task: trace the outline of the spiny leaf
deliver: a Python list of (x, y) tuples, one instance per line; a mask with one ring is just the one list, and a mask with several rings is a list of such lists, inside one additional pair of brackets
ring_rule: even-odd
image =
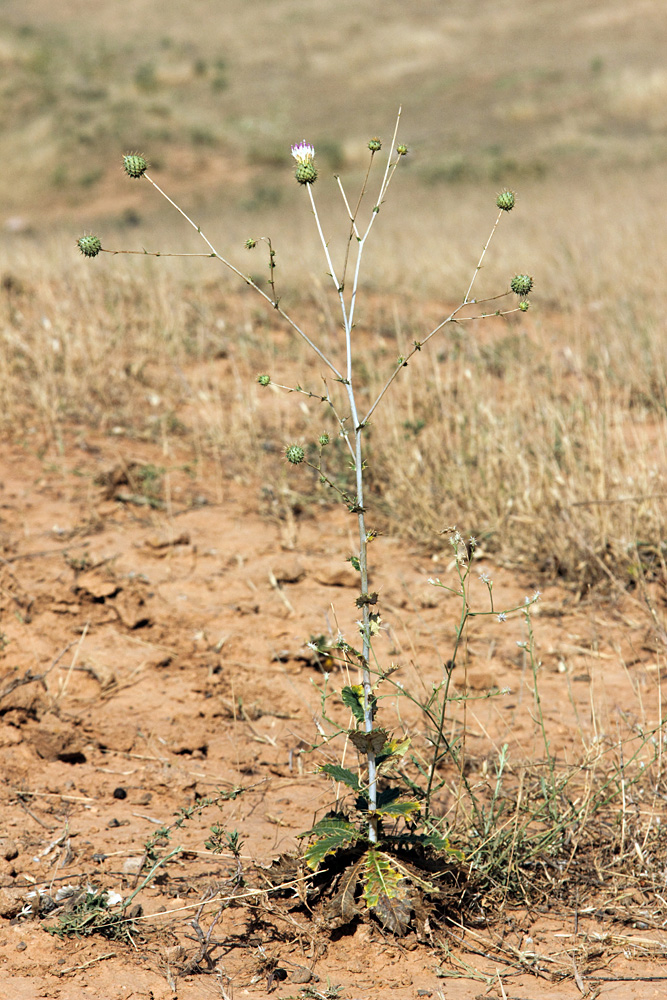
[(348, 769), (335, 764), (326, 764), (320, 767), (320, 771), (327, 774), (338, 782), (342, 782), (356, 792), (361, 793), (362, 789), (357, 775)]
[(364, 897), (368, 907), (372, 909), (377, 905), (381, 895), (391, 899), (398, 894), (398, 883), (403, 879), (403, 874), (399, 872), (392, 857), (375, 848), (369, 848), (365, 857), (364, 870)]
[(339, 817), (332, 816), (323, 818), (309, 831), (300, 836), (312, 836), (316, 838), (306, 849), (304, 854), (306, 862), (311, 869), (316, 870), (323, 859), (329, 854), (334, 853), (342, 847), (350, 846), (360, 837), (360, 832), (348, 821)]
[(364, 897), (368, 907), (374, 912), (385, 926), (397, 935), (403, 935), (408, 930), (412, 907), (410, 900), (410, 878), (406, 876), (405, 869), (391, 856), (374, 848), (369, 848), (364, 859)]
[(359, 722), (364, 722), (364, 698), (362, 685), (347, 685), (342, 688), (341, 693), (341, 699), (346, 706), (350, 709), (355, 719)]
[(394, 786), (390, 786), (380, 791), (377, 797), (377, 808), (380, 809), (396, 801), (400, 796), (402, 792), (401, 788)]
[(388, 740), (383, 749), (382, 754), (383, 758), (394, 757), (403, 757), (412, 743), (410, 737), (406, 737), (403, 740), (395, 739)]
[(427, 894), (438, 893), (439, 889), (431, 882), (423, 878), (417, 868), (413, 865), (405, 863), (394, 856), (389, 856), (393, 867), (396, 873), (401, 877), (420, 889)]
[(435, 850), (444, 852), (462, 862), (466, 860), (465, 852), (453, 847), (450, 843), (449, 838), (435, 832), (431, 832), (420, 840), (424, 845), (434, 848)]
[(378, 769), (378, 773), (386, 774), (391, 773), (393, 768), (396, 767), (409, 748), (411, 741), (408, 736), (403, 739), (388, 739), (381, 752), (376, 758), (376, 764)]
[(401, 817), (409, 821), (420, 811), (420, 803), (414, 800), (408, 801), (399, 801), (389, 802), (385, 805), (377, 807), (377, 813), (390, 816)]

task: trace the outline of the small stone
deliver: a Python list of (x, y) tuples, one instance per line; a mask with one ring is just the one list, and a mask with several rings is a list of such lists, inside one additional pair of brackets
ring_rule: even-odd
[(297, 967), (290, 977), (290, 981), (295, 984), (306, 984), (317, 978), (311, 970), (303, 966), (297, 966)]
[(144, 857), (129, 857), (124, 862), (122, 868), (123, 874), (130, 875), (138, 875), (142, 869), (144, 861)]
[(64, 723), (51, 713), (47, 713), (42, 719), (38, 728), (33, 732), (31, 742), (37, 754), (43, 759), (51, 761), (60, 760), (72, 763), (85, 762), (85, 756), (83, 752), (84, 743), (81, 737), (72, 726)]
[(114, 789), (113, 794), (113, 798), (119, 800), (124, 800), (127, 796), (127, 792), (124, 788), (119, 786)]
[(235, 605), (234, 610), (241, 615), (246, 616), (258, 614), (259, 610), (259, 603), (248, 601), (242, 601)]
[(80, 575), (71, 589), (75, 594), (102, 604), (108, 599), (116, 596), (122, 590), (117, 581), (97, 570), (91, 570)]
[(23, 909), (23, 891), (9, 888), (0, 888), (0, 917), (7, 919), (11, 919), (16, 916)]
[(296, 559), (289, 559), (287, 558), (277, 563), (273, 564), (271, 568), (276, 581), (280, 583), (297, 583), (305, 577), (306, 571), (300, 562)]
[(165, 948), (165, 959), (169, 965), (175, 965), (183, 961), (186, 953), (184, 948), (180, 945), (177, 945)]
[(27, 948), (27, 942), (23, 941), (20, 941), (16, 946), (16, 951), (21, 952), (26, 950)]
[(6, 861), (10, 861), (14, 859), (18, 856), (19, 852), (18, 846), (14, 840), (10, 838), (8, 838), (3, 841), (2, 850), (2, 855)]
[(350, 587), (359, 588), (360, 578), (359, 573), (348, 564), (338, 566), (325, 566), (315, 572), (315, 578), (317, 582), (326, 586), (345, 587)]

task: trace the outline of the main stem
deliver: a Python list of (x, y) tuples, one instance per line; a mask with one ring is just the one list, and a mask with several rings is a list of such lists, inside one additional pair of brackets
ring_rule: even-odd
[[(353, 456), (356, 476), (356, 503), (354, 509), (358, 517), (360, 588), (362, 619), (361, 623), (362, 643), (362, 682), (364, 698), (364, 729), (366, 733), (372, 733), (374, 724), (373, 695), (370, 666), (372, 625), (371, 612), (368, 600), (369, 589), (368, 574), (367, 537), (364, 506), (362, 437), (365, 421), (360, 421), (353, 388), (352, 334), (361, 263), (366, 241), (379, 212), (381, 204), (400, 158), (393, 161), (390, 151), (378, 200), (364, 233), (360, 235), (356, 225), (356, 215), (363, 196), (370, 171), (370, 164), (355, 212), (350, 212), (346, 199), (351, 224), (350, 242), (355, 234), (357, 238), (357, 256), (349, 305), (346, 303), (344, 283), (348, 260), (348, 252), (345, 258), (342, 283), (338, 279), (319, 217), (311, 184), (306, 185), (319, 236), (340, 303), (345, 335), (346, 359), (346, 378), (339, 378), (346, 389), (354, 432)], [(370, 747), (366, 752), (368, 772), (368, 838), (371, 843), (378, 843), (377, 790), (376, 752)], [(400, 118), (399, 108), (391, 149), (394, 149)]]
[[(347, 381), (346, 386), (352, 419), (354, 426), (354, 456), (356, 479), (356, 510), (358, 521), (359, 545), (360, 592), (363, 598), (369, 593), (368, 564), (368, 545), (365, 521), (363, 482), (363, 459), (362, 442), (363, 426), (359, 422), (353, 388), (351, 383)], [(373, 697), (370, 667), (371, 643), (371, 629), (370, 606), (365, 600), (362, 604), (362, 681), (364, 697), (364, 731), (370, 733), (373, 729)], [(377, 779), (376, 756), (374, 751), (368, 750), (366, 754), (368, 769), (368, 793), (369, 815), (368, 837), (371, 843), (378, 842), (377, 791)]]

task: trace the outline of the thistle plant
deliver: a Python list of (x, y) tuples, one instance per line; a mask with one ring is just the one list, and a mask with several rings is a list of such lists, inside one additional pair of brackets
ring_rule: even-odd
[[(300, 185), (314, 219), (340, 315), (341, 337), (335, 353), (323, 348), (283, 306), (275, 288), (275, 249), (269, 237), (247, 239), (245, 247), (252, 251), (262, 242), (268, 247), (268, 292), (216, 248), (198, 226), (149, 175), (147, 159), (135, 153), (124, 156), (124, 169), (129, 178), (147, 181), (200, 235), (208, 250), (200, 255), (151, 253), (156, 256), (203, 256), (216, 258), (257, 293), (311, 349), (326, 369), (320, 393), (300, 387), (278, 386), (267, 373), (258, 376), (258, 383), (317, 398), (329, 408), (350, 461), (354, 486), (343, 486), (324, 470), (322, 457), (330, 436), (322, 433), (317, 442), (320, 459), (311, 463), (302, 444), (288, 443), (284, 453), (288, 466), (308, 465), (317, 472), (320, 482), (344, 502), (357, 523), (358, 551), (350, 560), (360, 576), (357, 600), (360, 643), (351, 646), (341, 635), (335, 644), (341, 659), (359, 669), (359, 684), (345, 686), (340, 694), (354, 721), (353, 727), (345, 731), (363, 762), (357, 774), (330, 764), (321, 769), (356, 792), (362, 805), (363, 825), (356, 829), (345, 821), (326, 820), (309, 832), (316, 838), (308, 859), (313, 868), (331, 851), (360, 839), (368, 845), (362, 864), (375, 870), (375, 880), (366, 871), (366, 885), (386, 887), (366, 891), (368, 906), (373, 908), (381, 897), (392, 897), (386, 886), (399, 884), (406, 875), (382, 854), (382, 816), (413, 821), (421, 806), (418, 801), (401, 802), (380, 793), (378, 778), (403, 758), (409, 744), (376, 725), (378, 681), (389, 676), (373, 660), (373, 640), (383, 626), (377, 593), (370, 586), (369, 546), (376, 533), (370, 525), (365, 493), (365, 434), (379, 404), (414, 357), (450, 325), (526, 311), (533, 280), (523, 273), (510, 278), (507, 289), (482, 299), (474, 297), (475, 283), (501, 219), (515, 207), (515, 193), (504, 189), (496, 198), (496, 217), (461, 302), (422, 337), (386, 371), (382, 386), (369, 405), (361, 406), (365, 387), (356, 374), (354, 363), (358, 346), (355, 327), (361, 293), (362, 266), (368, 242), (374, 233), (394, 177), (409, 154), (409, 147), (399, 139), (400, 110), (389, 147), (375, 136), (368, 143), (368, 163), (358, 196), (351, 201), (340, 177), (335, 178), (346, 218), (347, 240), (340, 260), (335, 260), (316, 204), (315, 187), (318, 177), (315, 147), (305, 140), (292, 146), (296, 182)], [(82, 235), (77, 245), (87, 259), (102, 253), (150, 253), (146, 251), (108, 250), (96, 235)], [(371, 187), (377, 173), (375, 194), (367, 210)], [(433, 791), (433, 772), (428, 781), (428, 802)], [(436, 767), (442, 746), (439, 740), (435, 752)], [(446, 710), (448, 686), (446, 682), (442, 712)], [(444, 846), (444, 840), (435, 838), (431, 846)], [(438, 724), (442, 733), (444, 714)]]

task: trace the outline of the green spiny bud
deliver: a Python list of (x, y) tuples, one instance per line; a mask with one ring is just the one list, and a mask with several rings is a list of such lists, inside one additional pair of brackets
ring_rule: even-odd
[(128, 154), (123, 157), (124, 170), (129, 177), (136, 179), (142, 177), (147, 169), (148, 164), (143, 156), (136, 154)]
[(515, 193), (509, 190), (505, 190), (498, 195), (496, 201), (497, 207), (503, 211), (511, 211), (515, 205)]
[(298, 163), (295, 173), (295, 177), (300, 184), (313, 184), (317, 178), (317, 171), (314, 165), (311, 161)]
[(403, 144), (402, 144), (398, 146), (397, 147), (397, 152), (400, 156), (404, 156), (408, 154), (409, 151), (407, 146)]
[(329, 444), (330, 438), (328, 433), (324, 432), (320, 436), (318, 440), (320, 446), (323, 447)]
[(512, 292), (522, 297), (528, 296), (533, 286), (533, 279), (530, 275), (523, 274), (513, 276), (510, 285)]
[(269, 386), (271, 379), (270, 375), (266, 374), (259, 374), (257, 377), (257, 381), (260, 385), (265, 386)]
[(519, 309), (523, 312), (527, 312), (529, 308), (529, 301), (526, 299), (522, 299), (519, 304)]
[(101, 240), (95, 235), (84, 235), (77, 240), (77, 245), (83, 255), (90, 258), (97, 256), (102, 249)]
[(304, 461), (305, 455), (304, 449), (298, 445), (292, 444), (286, 448), (285, 453), (288, 462), (295, 465), (302, 463)]
[(380, 151), (382, 147), (382, 143), (380, 139), (375, 137), (368, 142), (368, 146), (369, 150), (373, 153)]
[(257, 240), (253, 239), (254, 238), (250, 238), (246, 240), (244, 244), (245, 248), (249, 250), (254, 249), (257, 245)]

